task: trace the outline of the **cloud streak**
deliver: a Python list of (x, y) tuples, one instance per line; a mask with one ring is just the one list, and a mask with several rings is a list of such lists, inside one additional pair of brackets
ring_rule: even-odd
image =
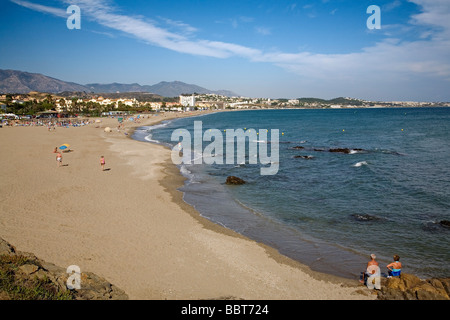
[(19, 0), (9, 0), (12, 2), (23, 7), (36, 11), (40, 12), (54, 15), (60, 17), (67, 18), (68, 16), (66, 12), (66, 10), (57, 8), (50, 7), (25, 1)]

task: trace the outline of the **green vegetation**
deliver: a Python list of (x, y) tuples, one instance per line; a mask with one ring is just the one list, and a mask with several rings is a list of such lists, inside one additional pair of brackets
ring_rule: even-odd
[(21, 273), (19, 268), (24, 265), (29, 264), (35, 265), (40, 267), (37, 262), (21, 255), (0, 255), (0, 299), (21, 300), (73, 300), (74, 298), (70, 291), (58, 292), (57, 288), (47, 278), (40, 279), (35, 276), (26, 276)]
[(341, 97), (328, 100), (317, 98), (300, 98), (298, 99), (300, 104), (311, 104), (316, 103), (314, 104), (329, 105), (334, 105), (332, 104), (341, 105), (363, 105), (363, 102), (359, 100), (355, 99), (351, 99)]

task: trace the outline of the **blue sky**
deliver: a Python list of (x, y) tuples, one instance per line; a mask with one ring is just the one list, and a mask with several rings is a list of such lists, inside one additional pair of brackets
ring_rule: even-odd
[[(242, 0), (152, 1), (76, 0), (70, 1), (8, 0), (2, 2), (0, 13), (2, 24), (0, 31), (0, 68), (40, 73), (63, 80), (82, 84), (93, 83), (138, 83), (142, 85), (175, 80), (198, 85), (212, 90), (227, 89), (244, 96), (275, 98), (319, 97), (327, 99), (342, 96), (373, 100), (450, 101), (450, 0), (383, 0), (359, 1), (337, 0), (303, 1), (271, 0), (248, 1)], [(71, 3), (81, 8), (81, 29), (68, 30), (66, 23), (69, 15), (66, 10)], [(381, 29), (369, 30), (365, 22), (371, 15), (366, 12), (369, 5), (378, 5), (381, 9)]]

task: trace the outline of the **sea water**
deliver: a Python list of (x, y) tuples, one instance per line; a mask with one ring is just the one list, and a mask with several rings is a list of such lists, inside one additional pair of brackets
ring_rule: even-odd
[[(181, 189), (185, 201), (197, 209), (201, 215), (220, 225), (275, 248), (281, 253), (310, 266), (315, 270), (349, 278), (357, 278), (369, 259), (370, 253), (376, 253), (383, 272), (395, 253), (400, 256), (404, 271), (423, 277), (448, 277), (450, 273), (450, 229), (439, 222), (450, 219), (450, 108), (430, 108), (305, 109), (253, 110), (214, 113), (199, 117), (183, 118), (164, 122), (152, 127), (142, 127), (135, 131), (134, 139), (159, 143), (172, 148), (178, 141), (171, 141), (172, 132), (179, 128), (193, 130), (195, 121), (202, 121), (204, 131), (214, 128), (223, 132), (227, 129), (279, 129), (279, 169), (276, 175), (264, 176), (260, 174), (260, 165), (249, 165), (250, 162), (219, 165), (179, 165), (180, 171), (188, 179)], [(231, 186), (225, 184), (227, 176), (238, 176), (246, 181), (245, 185)]]

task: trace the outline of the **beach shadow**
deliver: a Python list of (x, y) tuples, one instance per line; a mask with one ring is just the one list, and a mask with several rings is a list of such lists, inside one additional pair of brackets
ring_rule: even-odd
[(102, 171), (110, 171), (111, 169), (112, 168), (107, 168)]
[(69, 164), (68, 164), (64, 164), (60, 166), (65, 167), (69, 166)]

